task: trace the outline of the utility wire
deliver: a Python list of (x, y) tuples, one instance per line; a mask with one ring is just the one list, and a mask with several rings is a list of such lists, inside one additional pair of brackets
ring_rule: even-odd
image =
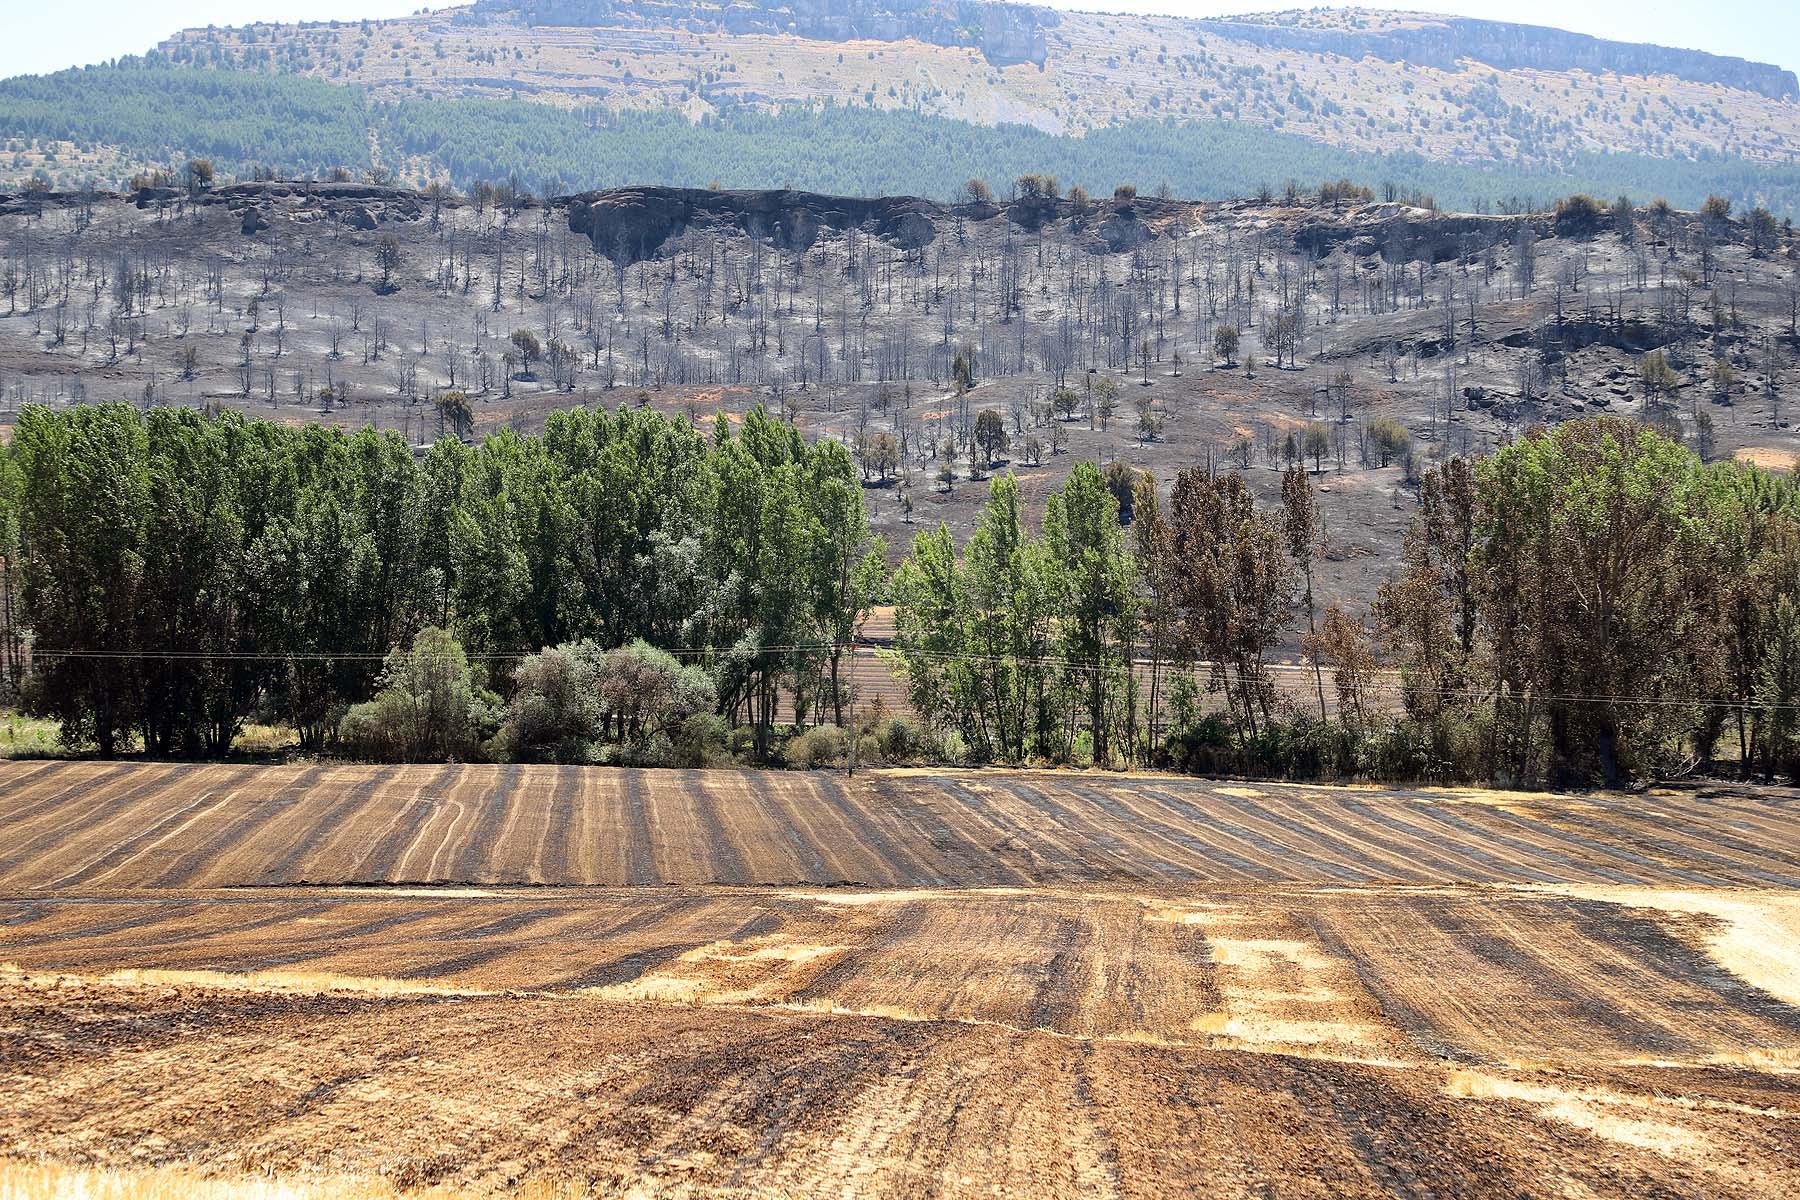
[[(810, 642), (751, 647), (685, 647), (659, 648), (672, 655), (715, 655), (725, 659), (750, 655), (830, 652), (834, 650), (868, 651), (898, 659), (919, 658), (945, 663), (975, 663), (1048, 667), (1070, 672), (1114, 672), (1125, 663), (1094, 663), (1053, 656), (1021, 657), (918, 649), (894, 650), (864, 639), (850, 642)], [(266, 652), (173, 650), (32, 650), (28, 658), (109, 661), (225, 662), (384, 662), (391, 652), (349, 651)], [(1800, 711), (1800, 703), (1777, 703), (1694, 696), (1629, 697), (1565, 693), (1531, 692), (1532, 700), (1645, 707), (1708, 707), (1734, 711)], [(1492, 689), (1427, 687), (1405, 683), (1403, 673), (1393, 668), (1376, 668), (1370, 673), (1387, 677), (1364, 683), (1365, 690), (1488, 701), (1496, 695)], [(1133, 658), (1129, 665), (1134, 671), (1159, 670), (1171, 673), (1233, 670), (1236, 665), (1209, 660), (1174, 661)], [(466, 653), (468, 661), (515, 662), (533, 656), (533, 651)], [(1261, 669), (1270, 673), (1313, 675), (1315, 667), (1300, 663), (1264, 663)]]

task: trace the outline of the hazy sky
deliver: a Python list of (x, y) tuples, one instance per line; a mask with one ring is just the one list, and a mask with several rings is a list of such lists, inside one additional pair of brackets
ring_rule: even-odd
[(0, 0), (0, 78), (23, 73), (41, 73), (143, 52), (174, 31), (192, 27), (240, 25), (262, 20), (290, 21), (402, 16), (419, 9), (423, 0)]
[[(144, 51), (165, 35), (183, 27), (243, 24), (258, 20), (315, 20), (404, 15), (419, 8), (421, 0), (0, 0), (0, 77), (29, 72), (45, 72)], [(1555, 26), (1622, 40), (1646, 41), (1736, 55), (1800, 70), (1800, 7), (1791, 0), (1587, 0), (1579, 5), (1549, 0), (1365, 0), (1371, 6), (1418, 9)], [(1050, 0), (1060, 7), (1209, 16), (1293, 6), (1293, 0)]]

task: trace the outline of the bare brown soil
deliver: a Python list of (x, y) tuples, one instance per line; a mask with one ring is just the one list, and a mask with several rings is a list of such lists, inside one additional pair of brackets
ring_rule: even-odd
[(1789, 1196), (1800, 1179), (1800, 795), (1746, 787), (1589, 796), (1252, 786), (1150, 776), (911, 771), (858, 775), (460, 767), (268, 767), (14, 762), (0, 773), (0, 1157), (9, 1197), (113, 1182), (112, 1195), (180, 1194), (179, 1180), (282, 1195), (534, 1193), (659, 1196)]

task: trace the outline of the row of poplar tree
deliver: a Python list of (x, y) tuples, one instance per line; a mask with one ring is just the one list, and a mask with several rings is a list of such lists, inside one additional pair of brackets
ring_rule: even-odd
[(1534, 432), (1479, 462), (1453, 458), (1425, 473), (1399, 562), (1365, 614), (1314, 603), (1313, 566), (1328, 542), (1310, 475), (1290, 469), (1277, 504), (1259, 506), (1241, 470), (1186, 470), (1166, 489), (1127, 468), (1077, 464), (1034, 523), (1011, 474), (996, 476), (972, 534), (960, 547), (945, 527), (919, 533), (891, 577), (849, 452), (758, 411), (703, 431), (645, 408), (560, 411), (537, 437), (502, 431), (471, 447), (447, 438), (421, 456), (393, 435), (116, 405), (22, 410), (0, 466), (0, 680), (63, 726), (68, 744), (164, 755), (220, 755), (250, 719), (291, 724), (309, 749), (330, 744), (347, 709), (377, 692), (384, 657), (428, 627), (450, 629), (502, 693), (525, 654), (571, 643), (660, 646), (710, 673), (719, 714), (752, 731), (751, 752), (767, 760), (778, 720), (845, 722), (847, 648), (871, 606), (890, 594), (895, 606), (894, 660), (937, 750), (968, 761), (1134, 763), (1303, 776), (1610, 780), (1728, 757), (1763, 773), (1800, 773), (1800, 483), (1736, 462), (1708, 465), (1648, 428), (1605, 417)]
[[(1365, 615), (1313, 603), (1313, 566), (1326, 541), (1312, 482), (1301, 467), (1285, 475), (1279, 504), (1258, 506), (1240, 471), (1186, 470), (1165, 497), (1143, 476), (1131, 487), (1091, 466), (1077, 466), (1032, 535), (1011, 477), (996, 478), (974, 534), (960, 550), (944, 529), (918, 534), (895, 578), (897, 648), (915, 709), (982, 761), (1145, 761), (1197, 770), (1296, 776), (1601, 781), (1734, 759), (1742, 770), (1800, 776), (1800, 484), (1736, 462), (1706, 465), (1676, 443), (1633, 423), (1597, 418), (1534, 432), (1480, 462), (1454, 458), (1426, 472), (1399, 562)], [(1304, 653), (1300, 666), (1275, 660), (1296, 641)]]
[(109, 754), (136, 744), (152, 755), (222, 755), (248, 719), (290, 723), (308, 749), (330, 742), (347, 707), (374, 694), (385, 655), (424, 627), (450, 627), (499, 689), (522, 654), (587, 638), (612, 647), (640, 640), (703, 660), (716, 677), (720, 709), (754, 728), (765, 751), (779, 693), (833, 709), (839, 651), (885, 579), (881, 547), (871, 538), (855, 464), (839, 442), (804, 443), (795, 428), (754, 410), (736, 427), (721, 416), (710, 434), (645, 408), (554, 413), (541, 437), (502, 431), (471, 447), (447, 438), (419, 457), (395, 434), (288, 426), (225, 415), (113, 405), (23, 409), (0, 468), (0, 525), (6, 568), (0, 581), (0, 666), (31, 708), (62, 721), (65, 743)]

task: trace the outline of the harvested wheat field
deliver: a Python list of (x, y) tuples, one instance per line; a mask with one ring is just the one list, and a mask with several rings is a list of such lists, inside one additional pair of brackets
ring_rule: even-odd
[(0, 1196), (324, 1197), (481, 1194), (647, 1196), (1788, 1197), (1800, 1189), (1800, 795), (1725, 786), (1591, 797), (1231, 784), (1155, 776), (894, 770), (861, 775), (521, 767), (189, 766), (63, 762), (0, 764)]

